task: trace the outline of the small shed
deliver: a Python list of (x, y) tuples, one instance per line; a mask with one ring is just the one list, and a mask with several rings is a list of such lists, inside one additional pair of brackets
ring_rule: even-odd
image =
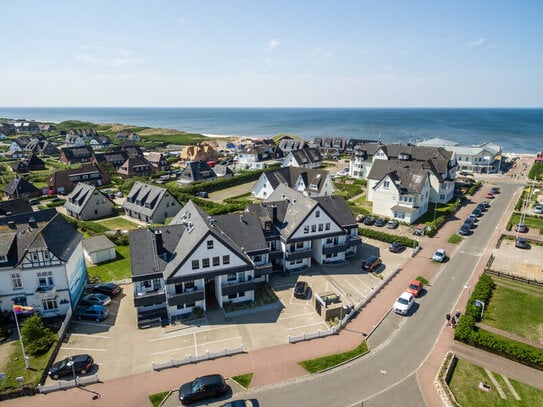
[(85, 239), (83, 241), (83, 245), (84, 255), (86, 260), (92, 264), (99, 264), (104, 262), (111, 261), (116, 259), (116, 245), (104, 235)]

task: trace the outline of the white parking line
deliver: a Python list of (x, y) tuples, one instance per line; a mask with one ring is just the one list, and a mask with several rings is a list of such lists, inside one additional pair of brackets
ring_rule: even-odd
[(303, 325), (292, 328), (288, 328), (285, 330), (293, 330), (302, 328), (310, 326), (319, 325), (323, 324), (324, 325), (328, 328), (326, 324), (322, 321), (314, 323)]
[(96, 351), (105, 352), (106, 350), (106, 349), (88, 348), (83, 348), (73, 347), (75, 348), (69, 347), (62, 347), (61, 350), (74, 350), (91, 351)]
[(294, 318), (302, 317), (310, 315), (314, 315), (317, 313), (313, 312), (308, 312), (310, 313), (299, 314), (293, 315), (291, 316), (278, 318), (278, 320), (284, 320)]
[[(167, 337), (157, 338), (147, 340), (150, 342), (160, 341), (165, 340), (177, 338), (185, 336), (189, 336), (192, 335), (194, 330), (191, 329), (191, 331), (187, 332), (184, 330), (176, 332), (167, 333), (163, 333), (163, 335), (168, 335)], [(229, 326), (224, 326), (226, 327), (210, 328), (203, 328), (197, 331), (198, 334), (212, 331), (216, 331), (220, 329), (230, 329), (233, 327)], [(197, 328), (195, 327), (190, 327), (193, 328)], [(189, 329), (191, 328), (186, 328)]]
[(73, 321), (71, 322), (75, 322), (79, 324), (95, 326), (105, 326), (110, 327), (114, 326), (113, 324), (109, 324), (97, 322), (91, 322), (77, 321)]
[(195, 339), (195, 344), (193, 345), (178, 348), (174, 348), (169, 350), (157, 352), (150, 353), (150, 355), (157, 355), (181, 350), (191, 348), (195, 349), (195, 352), (197, 356), (196, 347), (197, 346), (203, 346), (211, 344), (229, 341), (242, 338), (239, 335), (238, 337), (234, 337), (210, 342), (206, 342), (199, 344), (198, 344)]
[(363, 296), (365, 294), (358, 290), (358, 288), (351, 283), (351, 282), (346, 279), (344, 279), (344, 282), (350, 286), (358, 295)]
[[(85, 334), (71, 333), (70, 336), (77, 336), (86, 337), (99, 338), (107, 339), (111, 338), (109, 336), (105, 336), (92, 334)], [(95, 325), (94, 323), (93, 325)]]

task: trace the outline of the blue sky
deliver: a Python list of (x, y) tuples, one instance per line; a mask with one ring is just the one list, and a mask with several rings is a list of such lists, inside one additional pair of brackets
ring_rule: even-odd
[(56, 1), (0, 0), (2, 23), (0, 27), (0, 106), (88, 106), (301, 107), (543, 107), (543, 1), (317, 1), (204, 1), (163, 0), (131, 1)]

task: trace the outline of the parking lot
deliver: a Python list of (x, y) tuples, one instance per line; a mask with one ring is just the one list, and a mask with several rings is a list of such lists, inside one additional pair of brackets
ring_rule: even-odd
[[(152, 362), (164, 362), (173, 358), (178, 360), (190, 355), (194, 356), (243, 346), (245, 351), (287, 343), (289, 335), (297, 335), (330, 329), (317, 313), (313, 305), (315, 293), (334, 292), (347, 304), (357, 304), (387, 275), (404, 264), (411, 255), (411, 249), (395, 254), (388, 252), (388, 244), (376, 241), (365, 241), (356, 257), (351, 258), (345, 263), (324, 266), (316, 265), (305, 271), (284, 276), (274, 275), (270, 278), (270, 283), (281, 302), (240, 314), (226, 314), (221, 309), (209, 310), (206, 319), (195, 321), (190, 325), (179, 324), (163, 328), (159, 327), (141, 330), (137, 328), (132, 284), (124, 285), (122, 294), (114, 298), (109, 307), (111, 314), (105, 321), (101, 322), (74, 319), (70, 326), (68, 338), (59, 351), (57, 360), (76, 354), (88, 353), (92, 355), (96, 365), (91, 373), (97, 373), (101, 381), (152, 370)], [(361, 260), (371, 254), (381, 256), (383, 264), (375, 273), (361, 272), (360, 268)], [(293, 287), (298, 279), (308, 281), (310, 289), (307, 299), (294, 298)]]
[(543, 246), (534, 244), (530, 244), (529, 249), (522, 249), (515, 247), (515, 240), (504, 239), (501, 244), (499, 249), (493, 250), (494, 260), (491, 269), (529, 279), (535, 279), (543, 281)]

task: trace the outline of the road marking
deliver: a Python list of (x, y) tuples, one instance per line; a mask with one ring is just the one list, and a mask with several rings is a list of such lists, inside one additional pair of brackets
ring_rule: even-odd
[[(157, 338), (147, 340), (150, 342), (166, 340), (192, 335), (194, 330), (189, 331), (191, 332), (180, 331), (168, 333), (161, 333), (164, 335), (168, 335), (167, 337)], [(196, 333), (202, 333), (214, 331), (222, 329), (232, 329), (232, 327), (230, 326), (224, 326), (226, 327), (208, 328), (203, 328)], [(196, 328), (198, 327), (190, 327), (192, 328), (188, 328), (186, 329)]]
[(282, 320), (294, 318), (307, 316), (310, 315), (315, 315), (315, 312), (308, 312), (310, 313), (298, 314), (286, 317), (279, 318), (278, 320)]
[(352, 287), (352, 289), (358, 293), (359, 295), (364, 296), (365, 294), (358, 290), (358, 288), (349, 281), (346, 279), (344, 279), (344, 282)]
[(286, 331), (298, 329), (303, 328), (310, 326), (319, 325), (324, 324), (327, 328), (327, 325), (322, 321), (314, 323), (299, 326), (291, 328), (287, 328)]
[(195, 340), (194, 345), (187, 346), (178, 348), (169, 349), (169, 350), (150, 353), (150, 355), (158, 355), (177, 351), (191, 348), (195, 350), (195, 355), (197, 356), (198, 355), (196, 347), (199, 346), (203, 346), (216, 343), (230, 341), (236, 339), (241, 339), (240, 335), (237, 337), (229, 338), (216, 341), (208, 342), (200, 344), (197, 344)]
[[(109, 336), (105, 336), (92, 334), (85, 334), (71, 333), (70, 336), (75, 336), (88, 337), (97, 338), (110, 339), (110, 337)], [(95, 325), (94, 323), (93, 325)]]
[(111, 327), (115, 325), (111, 324), (107, 324), (98, 322), (93, 322), (77, 321), (71, 321), (80, 324), (94, 326), (106, 326)]
[(90, 348), (83, 348), (73, 347), (75, 348), (69, 347), (62, 347), (61, 350), (75, 350), (92, 351), (98, 351), (103, 352), (107, 351), (106, 349)]

